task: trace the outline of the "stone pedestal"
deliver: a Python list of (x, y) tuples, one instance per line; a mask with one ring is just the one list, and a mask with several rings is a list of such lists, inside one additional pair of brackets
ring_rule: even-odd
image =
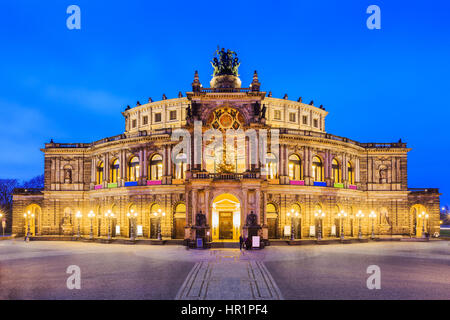
[(244, 226), (243, 229), (243, 236), (251, 239), (253, 235), (254, 236), (260, 236), (262, 240), (263, 238), (262, 231), (262, 227), (258, 225), (254, 226)]
[(72, 235), (73, 233), (73, 228), (72, 224), (66, 223), (62, 225), (63, 236), (64, 235)]
[[(190, 239), (194, 241), (198, 238), (203, 238), (203, 242), (206, 243), (206, 242), (210, 242), (211, 238), (210, 228), (207, 224), (206, 226), (192, 226), (191, 229), (191, 235)], [(209, 232), (209, 236), (208, 234)]]

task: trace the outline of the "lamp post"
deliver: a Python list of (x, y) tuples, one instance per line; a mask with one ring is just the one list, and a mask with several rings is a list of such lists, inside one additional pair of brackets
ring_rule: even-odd
[(130, 239), (131, 241), (135, 241), (134, 226), (138, 213), (131, 209), (130, 212), (127, 213), (127, 216), (130, 220)]
[(81, 236), (80, 229), (80, 226), (82, 215), (80, 211), (78, 211), (75, 216), (77, 221), (78, 221), (77, 236), (78, 240)]
[(424, 212), (423, 212), (419, 214), (418, 217), (423, 219), (422, 228), (422, 238), (426, 238), (425, 231), (425, 223), (427, 218), (428, 220), (429, 216), (429, 215)]
[(374, 211), (371, 211), (370, 215), (369, 213), (369, 217), (372, 221), (372, 230), (371, 239), (373, 240), (375, 238), (374, 227), (374, 223), (375, 219), (377, 216), (375, 212)]
[(315, 213), (316, 220), (317, 218), (319, 222), (318, 227), (318, 234), (317, 239), (320, 240), (322, 239), (322, 220), (325, 216), (325, 213), (320, 210), (319, 211)]
[(299, 215), (300, 214), (293, 209), (291, 209), (291, 211), (287, 213), (287, 216), (290, 217), (291, 221), (291, 241), (294, 241), (295, 239), (295, 223), (294, 218), (297, 219)]
[(30, 227), (30, 219), (34, 218), (34, 213), (31, 213), (31, 211), (29, 211), (23, 215), (25, 219), (27, 224), (27, 229), (26, 240), (28, 243), (30, 236), (31, 232)]
[(4, 236), (4, 228), (3, 215), (4, 214), (0, 213), (0, 219), (2, 223), (2, 236)]
[(93, 211), (92, 210), (88, 213), (88, 217), (90, 221), (90, 237), (89, 237), (92, 241), (93, 237), (93, 220), (95, 217), (95, 215)]
[(356, 217), (357, 217), (359, 221), (359, 225), (358, 238), (361, 239), (362, 239), (362, 232), (361, 221), (364, 216), (364, 212), (363, 214), (361, 210), (360, 209), (356, 215)]
[(105, 212), (105, 216), (108, 224), (108, 232), (107, 239), (110, 240), (111, 240), (111, 221), (114, 217), (114, 213), (111, 212), (111, 210), (108, 210), (106, 214)]
[(157, 212), (154, 212), (154, 214), (157, 218), (157, 239), (160, 240), (162, 239), (161, 234), (161, 217), (163, 217), (165, 216), (165, 212), (162, 212), (161, 208), (160, 210), (159, 208)]
[(344, 228), (343, 219), (345, 219), (347, 217), (347, 213), (342, 210), (342, 211), (338, 213), (338, 217), (340, 221), (341, 230), (340, 231), (340, 236), (341, 240), (344, 240), (345, 237), (344, 232)]

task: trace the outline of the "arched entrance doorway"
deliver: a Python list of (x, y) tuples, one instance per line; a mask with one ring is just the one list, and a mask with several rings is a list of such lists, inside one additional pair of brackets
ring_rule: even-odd
[(27, 234), (28, 230), (29, 230), (31, 236), (35, 236), (36, 234), (40, 232), (39, 227), (39, 223), (41, 215), (41, 209), (39, 205), (35, 204), (30, 204), (32, 205), (27, 206), (25, 211), (24, 218), (25, 221), (24, 226), (24, 234)]
[(234, 241), (238, 241), (240, 236), (241, 216), (241, 209), (239, 199), (231, 194), (221, 194), (214, 199), (212, 206), (212, 240), (215, 241), (225, 240)]
[(426, 209), (424, 205), (418, 204), (416, 204), (411, 207), (411, 215), (412, 217), (415, 234), (417, 238), (422, 237), (424, 232), (428, 232), (428, 217), (429, 217)]

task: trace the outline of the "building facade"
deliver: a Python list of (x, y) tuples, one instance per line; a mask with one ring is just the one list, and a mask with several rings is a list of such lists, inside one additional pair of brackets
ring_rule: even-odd
[[(125, 121), (125, 133), (90, 143), (46, 143), (43, 149), (45, 165), (45, 185), (43, 190), (16, 189), (13, 199), (13, 233), (24, 235), (28, 230), (33, 235), (72, 235), (78, 232), (87, 236), (92, 231), (94, 237), (129, 237), (132, 232), (139, 238), (193, 240), (201, 235), (208, 241), (236, 241), (240, 235), (258, 234), (265, 240), (285, 238), (304, 239), (322, 237), (355, 237), (360, 234), (395, 235), (422, 236), (423, 232), (432, 234), (439, 233), (439, 193), (437, 189), (408, 189), (407, 155), (409, 150), (404, 142), (386, 143), (362, 143), (325, 132), (325, 119), (328, 113), (322, 106), (316, 107), (313, 102), (292, 101), (285, 95), (281, 100), (262, 90), (256, 70), (249, 88), (242, 88), (237, 72), (239, 63), (233, 52), (221, 50), (213, 61), (214, 75), (208, 88), (203, 88), (196, 71), (191, 91), (174, 99), (165, 98), (127, 108), (122, 114)], [(244, 133), (239, 136), (220, 140), (215, 134), (229, 131)], [(204, 230), (200, 235), (198, 225)]]

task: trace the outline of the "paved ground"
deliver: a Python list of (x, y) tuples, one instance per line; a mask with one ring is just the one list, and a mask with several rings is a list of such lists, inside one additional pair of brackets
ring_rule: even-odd
[[(406, 243), (394, 242), (316, 246), (268, 247), (264, 250), (241, 253), (234, 249), (206, 250), (188, 250), (180, 246), (123, 245), (67, 242), (25, 242), (18, 240), (0, 241), (0, 299), (200, 299), (450, 299), (450, 241), (435, 241), (427, 243)], [(78, 265), (81, 271), (81, 290), (68, 290), (66, 283), (68, 276), (66, 270), (69, 265)], [(370, 275), (366, 273), (368, 265), (378, 265), (381, 271), (381, 290), (367, 290), (366, 281)]]

